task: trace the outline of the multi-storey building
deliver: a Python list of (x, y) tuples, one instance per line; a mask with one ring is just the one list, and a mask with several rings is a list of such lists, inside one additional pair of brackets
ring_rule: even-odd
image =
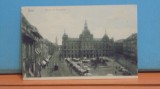
[(134, 58), (132, 59), (137, 59), (137, 33), (134, 33), (125, 39), (123, 39), (115, 41), (114, 47), (115, 49), (115, 53), (123, 55), (127, 57)]
[(119, 54), (123, 55), (123, 51), (124, 39), (122, 39), (115, 41), (114, 45), (115, 53), (115, 54)]
[(46, 39), (43, 38), (39, 33), (37, 28), (29, 23), (29, 21), (25, 18), (23, 14), (22, 15), (22, 22), (21, 26), (22, 32), (22, 56), (23, 68), (23, 72), (25, 77), (30, 77), (28, 76), (32, 77), (34, 77), (32, 76), (37, 77), (41, 76), (40, 72), (41, 70), (41, 62), (47, 58), (49, 56), (47, 55), (52, 55), (56, 49), (56, 45)]
[(135, 59), (137, 59), (137, 33), (135, 33), (131, 35), (126, 39), (124, 40), (123, 47), (123, 52), (124, 50), (123, 54), (128, 57)]
[(70, 38), (65, 32), (62, 38), (62, 49), (61, 47), (62, 53), (61, 52), (62, 56), (62, 57), (66, 58), (70, 57), (68, 58), (84, 58), (82, 57), (90, 58), (104, 56), (109, 56), (113, 54), (113, 46), (114, 42), (113, 37), (111, 40), (105, 32), (104, 36), (101, 38), (95, 38), (94, 39), (93, 34), (91, 34), (87, 25), (87, 22), (85, 21), (83, 32), (79, 35), (79, 38)]
[(23, 70), (24, 76), (38, 76), (38, 73), (36, 67), (37, 69), (37, 61), (39, 60), (36, 60), (40, 58), (38, 58), (40, 51), (41, 50), (37, 50), (37, 45), (38, 47), (37, 43), (39, 39), (42, 39), (42, 36), (38, 33), (37, 28), (30, 24), (27, 19), (23, 16), (23, 13), (22, 16), (22, 22), (21, 26), (22, 30), (22, 54)]

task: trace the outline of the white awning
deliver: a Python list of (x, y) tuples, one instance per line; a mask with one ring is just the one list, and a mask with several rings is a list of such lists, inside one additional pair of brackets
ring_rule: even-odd
[(38, 53), (37, 49), (36, 48), (35, 51), (37, 55)]
[(38, 48), (36, 48), (35, 51), (37, 54), (41, 53), (40, 49)]
[(50, 60), (47, 58), (44, 60), (47, 62)]
[(46, 65), (47, 62), (43, 60), (41, 63), (42, 65)]

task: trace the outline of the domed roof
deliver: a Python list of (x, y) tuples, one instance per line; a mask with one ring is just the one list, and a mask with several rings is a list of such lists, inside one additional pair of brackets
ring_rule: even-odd
[(64, 31), (63, 37), (68, 37), (68, 36), (65, 31), (65, 28)]
[(106, 35), (106, 31), (105, 29), (105, 33), (102, 39), (105, 40), (109, 40), (109, 38), (107, 34)]

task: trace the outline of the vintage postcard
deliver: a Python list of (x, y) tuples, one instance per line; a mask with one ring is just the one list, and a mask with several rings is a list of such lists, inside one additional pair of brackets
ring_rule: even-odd
[(22, 45), (22, 69), (24, 79), (86, 79), (94, 79), (98, 78), (102, 79), (109, 78), (137, 78), (138, 73), (137, 60), (137, 5), (101, 5), (93, 6), (88, 6), (46, 6), (26, 7), (22, 7), (21, 18), (21, 23)]

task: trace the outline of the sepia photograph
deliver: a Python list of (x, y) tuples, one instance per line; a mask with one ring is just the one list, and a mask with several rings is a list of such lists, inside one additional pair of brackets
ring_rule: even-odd
[(117, 78), (138, 78), (138, 68), (137, 45), (137, 6), (135, 5), (90, 5), (86, 6), (26, 6), (21, 8), (21, 33), (22, 39), (21, 44), (22, 48), (21, 52), (22, 66), (23, 79), (77, 79), (94, 79)]

